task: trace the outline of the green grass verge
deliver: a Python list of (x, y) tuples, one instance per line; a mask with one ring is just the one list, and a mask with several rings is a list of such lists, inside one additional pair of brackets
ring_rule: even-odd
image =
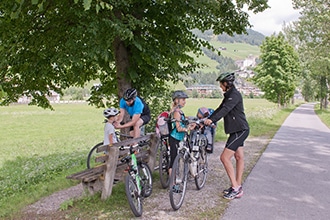
[[(0, 218), (10, 217), (27, 205), (36, 201), (61, 189), (77, 184), (77, 181), (65, 180), (66, 175), (85, 169), (85, 162), (88, 150), (103, 138), (102, 110), (83, 104), (69, 104), (67, 105), (54, 105), (55, 111), (45, 110), (35, 107), (19, 105), (4, 107), (0, 107), (0, 125), (2, 129), (0, 136), (0, 178)], [(120, 218), (131, 217), (131, 213), (126, 200), (123, 185), (119, 184), (114, 187), (112, 196), (105, 202), (101, 201), (99, 195), (92, 196), (76, 201), (69, 201), (62, 206), (63, 210), (72, 206), (67, 212), (69, 216), (84, 216), (88, 219), (92, 219), (96, 215), (100, 216), (110, 214)], [(273, 135), (293, 108), (281, 110), (274, 104), (262, 99), (244, 99), (246, 113), (251, 129), (251, 136)], [(182, 109), (187, 116), (195, 115), (198, 108), (202, 106), (216, 108), (222, 100), (216, 99), (187, 99), (187, 105)], [(223, 131), (223, 122), (219, 121), (218, 126), (216, 140), (225, 140), (226, 136)]]
[(315, 105), (315, 111), (318, 116), (322, 121), (325, 124), (330, 128), (330, 110), (328, 109), (322, 109), (321, 111), (319, 104)]

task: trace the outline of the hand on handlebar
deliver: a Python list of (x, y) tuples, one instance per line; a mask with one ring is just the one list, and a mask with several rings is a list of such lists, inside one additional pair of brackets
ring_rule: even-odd
[(205, 119), (207, 120), (204, 120), (204, 124), (208, 126), (212, 124), (213, 122), (213, 121), (209, 119)]

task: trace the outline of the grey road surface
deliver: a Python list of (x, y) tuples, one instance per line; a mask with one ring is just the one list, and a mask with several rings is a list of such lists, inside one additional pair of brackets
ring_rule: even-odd
[(325, 125), (321, 121), (315, 114), (313, 108), (314, 104), (304, 104), (292, 112), (283, 124), (269, 144), (243, 185), (244, 193), (243, 198), (232, 200), (221, 219), (226, 220), (284, 220), (288, 219), (311, 220), (330, 220), (330, 129)]

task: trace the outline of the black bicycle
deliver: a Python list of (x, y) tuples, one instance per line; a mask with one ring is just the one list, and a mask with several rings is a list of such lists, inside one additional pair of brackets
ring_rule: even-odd
[(207, 143), (207, 139), (205, 135), (201, 132), (203, 121), (195, 118), (183, 121), (187, 124), (192, 123), (196, 123), (196, 134), (192, 140), (192, 135), (185, 131), (185, 136), (183, 141), (181, 141), (178, 150), (178, 154), (173, 163), (172, 170), (170, 178), (170, 184), (172, 184), (172, 187), (169, 192), (170, 201), (171, 205), (174, 210), (178, 210), (182, 206), (186, 192), (188, 177), (190, 176), (194, 178), (197, 189), (199, 190), (204, 187), (206, 181), (208, 170), (208, 162), (206, 150)]
[[(92, 147), (88, 154), (87, 159), (87, 168), (89, 169), (91, 168), (99, 165), (103, 163), (101, 162), (96, 162), (96, 160), (95, 159), (99, 157), (105, 155), (103, 154), (107, 154), (107, 152), (97, 152), (97, 148), (103, 146), (103, 142), (101, 142)], [(118, 143), (120, 141), (120, 137), (130, 138), (134, 138), (131, 136), (126, 134), (122, 134), (122, 133), (116, 131), (116, 138)]]
[(169, 137), (168, 135), (166, 136), (161, 136), (161, 137), (158, 148), (159, 152), (159, 170), (160, 180), (162, 188), (168, 188), (170, 181), (169, 171), (170, 157), (170, 150), (169, 141)]

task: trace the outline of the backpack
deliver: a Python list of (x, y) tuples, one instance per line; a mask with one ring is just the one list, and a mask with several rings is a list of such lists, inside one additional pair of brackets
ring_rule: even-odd
[(172, 130), (172, 124), (170, 120), (164, 120), (166, 119), (170, 119), (171, 117), (170, 113), (167, 111), (163, 111), (165, 112), (160, 113), (157, 118), (156, 125), (156, 133), (160, 136), (169, 136)]

